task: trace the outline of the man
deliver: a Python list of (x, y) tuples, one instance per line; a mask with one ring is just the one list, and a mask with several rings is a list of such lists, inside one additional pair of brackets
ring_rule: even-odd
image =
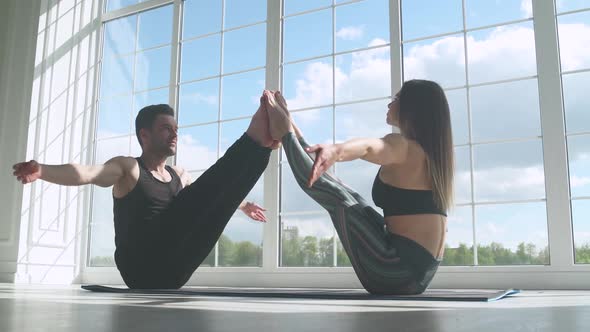
[(166, 165), (166, 159), (176, 153), (178, 127), (171, 107), (164, 104), (147, 106), (140, 111), (136, 119), (136, 134), (142, 149), (142, 155), (137, 158), (120, 156), (112, 158), (102, 165), (85, 166), (76, 164), (56, 165), (42, 165), (34, 161), (19, 163), (13, 166), (15, 178), (25, 184), (39, 179), (58, 184), (71, 186), (93, 184), (103, 187), (113, 187), (115, 238), (115, 261), (123, 279), (129, 288), (179, 288), (184, 285), (212, 249), (234, 212), (239, 208), (254, 220), (266, 221), (262, 207), (243, 201), (267, 166), (271, 150), (279, 147), (280, 143), (272, 139), (269, 132), (268, 115), (263, 106), (264, 95), (261, 99), (261, 106), (254, 115), (246, 132), (227, 151), (219, 160), (192, 183), (189, 174), (182, 167)]

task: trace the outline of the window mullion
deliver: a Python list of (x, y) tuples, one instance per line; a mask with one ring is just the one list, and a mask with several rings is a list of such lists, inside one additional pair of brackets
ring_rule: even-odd
[[(280, 200), (279, 185), (279, 149), (272, 152), (268, 166), (264, 174), (264, 205), (267, 210), (267, 215), (269, 222), (264, 225), (263, 232), (263, 270), (272, 271), (278, 269), (279, 259), (279, 224), (280, 220), (279, 215), (279, 198)], [(281, 40), (282, 30), (282, 1), (267, 1), (266, 65), (265, 85), (267, 89), (277, 90), (280, 88), (282, 44)]]
[(547, 216), (550, 258), (552, 266), (567, 267), (572, 266), (574, 262), (571, 216), (569, 194), (567, 155), (565, 137), (564, 112), (561, 83), (557, 28), (554, 1), (532, 1), (538, 77), (539, 101), (541, 120), (545, 177), (545, 183), (547, 202)]

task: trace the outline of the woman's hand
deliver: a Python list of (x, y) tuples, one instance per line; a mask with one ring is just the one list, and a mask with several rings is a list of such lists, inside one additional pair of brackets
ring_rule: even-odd
[(338, 145), (330, 144), (319, 144), (312, 146), (305, 149), (307, 153), (316, 153), (316, 156), (308, 182), (308, 187), (312, 187), (315, 182), (319, 179), (322, 174), (332, 167), (333, 164), (339, 160), (340, 149)]

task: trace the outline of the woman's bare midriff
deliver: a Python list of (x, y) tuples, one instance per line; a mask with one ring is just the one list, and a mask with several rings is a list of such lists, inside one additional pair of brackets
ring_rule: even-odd
[(446, 217), (436, 214), (421, 214), (415, 215), (390, 216), (385, 218), (386, 227), (389, 232), (406, 237), (416, 242), (425, 248), (437, 259), (442, 259), (444, 251), (444, 247), (446, 231)]

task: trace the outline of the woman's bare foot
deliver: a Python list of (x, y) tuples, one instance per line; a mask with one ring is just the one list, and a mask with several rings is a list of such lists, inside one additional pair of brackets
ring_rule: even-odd
[(297, 139), (301, 139), (303, 135), (300, 129), (298, 128), (293, 119), (288, 111), (287, 103), (286, 101), (280, 92), (281, 91), (276, 91), (275, 94), (275, 99), (279, 104), (280, 107), (281, 105), (281, 110), (285, 112), (288, 116), (290, 120), (293, 127), (293, 130), (296, 135)]
[(270, 126), (269, 123), (269, 116), (265, 106), (267, 104), (264, 99), (267, 99), (265, 95), (263, 95), (260, 100), (260, 106), (256, 112), (253, 116), (248, 129), (247, 128), (246, 134), (261, 146), (266, 147), (273, 149), (277, 149), (280, 145), (279, 141), (273, 139), (269, 131)]
[(267, 106), (266, 108), (270, 121), (269, 130), (271, 137), (275, 140), (281, 140), (283, 136), (289, 132), (293, 132), (293, 128), (289, 114), (287, 110), (282, 108), (279, 102), (275, 99), (275, 95), (272, 91), (265, 90), (264, 93), (266, 97), (265, 100)]

